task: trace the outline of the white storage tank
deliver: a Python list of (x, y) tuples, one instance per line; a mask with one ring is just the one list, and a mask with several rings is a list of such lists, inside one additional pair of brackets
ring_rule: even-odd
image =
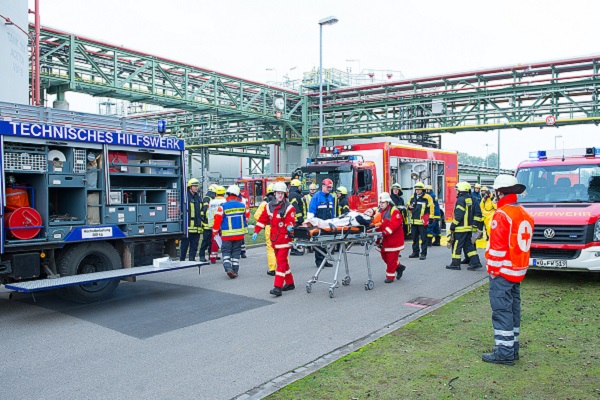
[(28, 32), (28, 0), (11, 0), (9, 1), (0, 1), (0, 15), (11, 20), (7, 24), (5, 19), (0, 17), (0, 101), (27, 104), (29, 103), (29, 68), (28, 35), (24, 32)]

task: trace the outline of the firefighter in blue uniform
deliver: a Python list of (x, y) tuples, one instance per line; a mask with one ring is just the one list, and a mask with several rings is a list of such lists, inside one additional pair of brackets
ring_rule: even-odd
[[(322, 181), (322, 190), (316, 193), (312, 198), (307, 215), (308, 220), (315, 217), (322, 219), (332, 219), (334, 216), (334, 205), (335, 201), (333, 196), (330, 193), (333, 187), (333, 180), (327, 178)], [(316, 267), (319, 267), (325, 258), (319, 251), (314, 251)], [(325, 267), (332, 267), (332, 264), (325, 260)]]
[(441, 236), (441, 210), (437, 198), (433, 189), (431, 185), (426, 185), (426, 190), (432, 199), (434, 206), (434, 214), (430, 220), (427, 227), (428, 233), (428, 246), (440, 246)]

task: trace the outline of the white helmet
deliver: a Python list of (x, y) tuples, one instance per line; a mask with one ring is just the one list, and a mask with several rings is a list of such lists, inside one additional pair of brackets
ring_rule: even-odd
[(280, 192), (287, 193), (287, 185), (283, 182), (276, 182), (273, 187), (273, 192)]
[(502, 192), (506, 194), (519, 194), (525, 192), (525, 186), (519, 183), (516, 177), (509, 175), (503, 174), (497, 176), (494, 181), (493, 188)]
[(238, 196), (240, 195), (240, 190), (239, 186), (235, 185), (231, 185), (226, 189), (226, 193), (231, 195)]
[(382, 192), (379, 197), (379, 201), (382, 202), (387, 202), (393, 204), (394, 204), (393, 200), (391, 198), (390, 194), (387, 192)]

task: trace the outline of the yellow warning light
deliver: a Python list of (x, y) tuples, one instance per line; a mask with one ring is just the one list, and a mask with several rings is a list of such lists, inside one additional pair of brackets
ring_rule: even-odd
[(44, 259), (46, 256), (47, 255), (43, 252), (40, 253), (40, 258)]

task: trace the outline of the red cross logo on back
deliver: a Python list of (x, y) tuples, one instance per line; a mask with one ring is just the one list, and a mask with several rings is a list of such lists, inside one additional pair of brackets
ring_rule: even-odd
[(529, 251), (531, 244), (531, 240), (533, 228), (530, 223), (526, 219), (520, 223), (518, 230), (517, 237), (519, 247), (521, 251), (525, 252)]

